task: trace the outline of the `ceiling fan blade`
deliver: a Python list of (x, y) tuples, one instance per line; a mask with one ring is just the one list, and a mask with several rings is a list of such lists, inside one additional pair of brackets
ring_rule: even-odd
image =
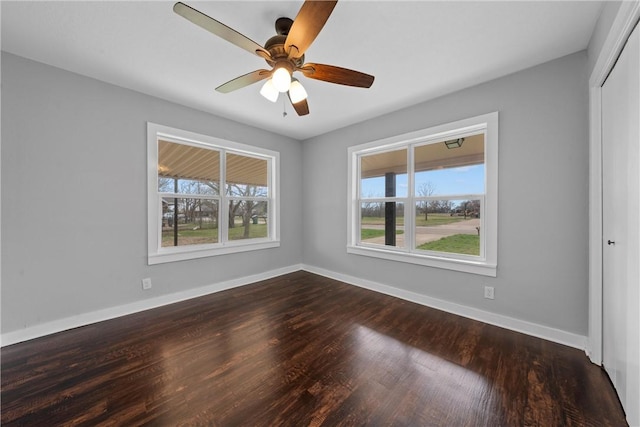
[(357, 87), (369, 88), (373, 84), (374, 76), (353, 70), (335, 66), (322, 64), (308, 63), (298, 69), (307, 77), (332, 83)]
[[(292, 101), (292, 105), (298, 115), (301, 116), (307, 115), (309, 114), (309, 110), (308, 103), (306, 99), (301, 100), (297, 103), (294, 104)], [(287, 94), (291, 102), (291, 98), (288, 91), (287, 93)]]
[(289, 31), (285, 44), (285, 49), (289, 54), (289, 58), (300, 58), (315, 39), (325, 24), (332, 12), (338, 0), (332, 1), (319, 1), (307, 0), (302, 6), (295, 19)]
[(228, 93), (242, 88), (268, 78), (271, 74), (271, 71), (267, 70), (261, 69), (246, 74), (231, 80), (223, 84), (216, 88), (216, 91), (223, 93)]
[(261, 46), (247, 37), (233, 29), (201, 12), (181, 2), (176, 2), (173, 8), (174, 12), (204, 29), (218, 36), (239, 47), (264, 58), (271, 58), (270, 54)]

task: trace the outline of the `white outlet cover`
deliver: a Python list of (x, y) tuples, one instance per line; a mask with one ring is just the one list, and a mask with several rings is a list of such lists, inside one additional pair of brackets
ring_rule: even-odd
[(152, 285), (151, 278), (146, 278), (142, 279), (142, 288), (145, 290), (151, 289), (152, 287)]
[(488, 299), (494, 299), (494, 287), (486, 286), (485, 285), (484, 292), (484, 297)]

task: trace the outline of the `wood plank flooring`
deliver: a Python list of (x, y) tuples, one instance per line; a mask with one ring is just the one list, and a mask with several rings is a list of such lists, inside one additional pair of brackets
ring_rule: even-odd
[(1, 353), (1, 421), (3, 426), (111, 425), (209, 426), (626, 426), (622, 410), (606, 375), (579, 350), (498, 328), (301, 271), (239, 288), (5, 347)]

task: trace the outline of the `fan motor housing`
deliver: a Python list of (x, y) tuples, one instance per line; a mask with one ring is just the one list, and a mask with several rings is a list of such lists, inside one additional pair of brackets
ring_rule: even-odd
[(285, 43), (290, 29), (293, 22), (290, 18), (283, 17), (276, 20), (275, 26), (277, 34), (269, 39), (264, 45), (265, 50), (269, 52), (273, 61), (267, 61), (270, 65), (286, 58), (291, 62), (295, 69), (302, 66), (304, 62), (304, 54), (299, 58), (288, 58), (288, 54), (285, 49)]

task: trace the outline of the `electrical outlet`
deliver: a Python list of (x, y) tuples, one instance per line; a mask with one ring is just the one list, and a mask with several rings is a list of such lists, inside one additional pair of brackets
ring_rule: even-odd
[(152, 285), (151, 278), (146, 278), (142, 279), (142, 286), (143, 290), (147, 290), (152, 288)]
[(494, 299), (494, 287), (490, 286), (485, 286), (484, 289), (484, 298), (489, 299)]

